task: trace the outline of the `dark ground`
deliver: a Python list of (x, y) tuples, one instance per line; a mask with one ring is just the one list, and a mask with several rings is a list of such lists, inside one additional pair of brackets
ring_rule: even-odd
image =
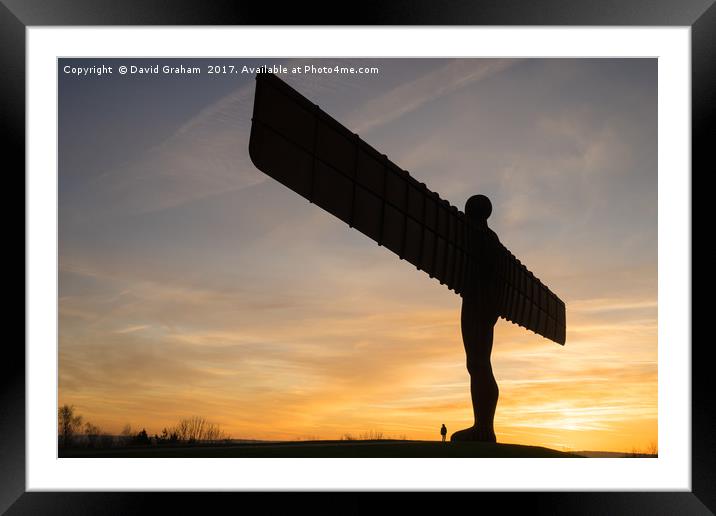
[(205, 458), (224, 457), (235, 457), (314, 458), (325, 457), (348, 458), (477, 458), (555, 458), (580, 457), (580, 455), (539, 447), (510, 444), (501, 444), (470, 442), (443, 443), (434, 441), (384, 440), (375, 441), (308, 441), (275, 443), (257, 442), (236, 444), (160, 446), (131, 446), (123, 448), (97, 449), (80, 448), (76, 449), (60, 449), (59, 457), (185, 457), (201, 457)]

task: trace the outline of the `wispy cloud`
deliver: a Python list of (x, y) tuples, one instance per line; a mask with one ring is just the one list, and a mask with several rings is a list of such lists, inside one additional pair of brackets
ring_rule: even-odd
[(253, 98), (253, 89), (247, 86), (238, 90), (205, 109), (160, 144), (140, 155), (132, 158), (117, 168), (102, 175), (93, 187), (95, 195), (99, 196), (98, 209), (127, 214), (151, 213), (171, 208), (199, 199), (244, 188), (265, 180), (265, 176), (255, 169), (248, 158), (247, 145), (250, 128), (250, 115)]
[(347, 117), (348, 125), (356, 132), (363, 133), (397, 119), (409, 113), (418, 109), (425, 104), (455, 91), (470, 84), (490, 77), (500, 73), (515, 64), (518, 60), (508, 59), (490, 59), (483, 60), (478, 64), (465, 60), (455, 60), (427, 74), (400, 85), (378, 97), (358, 107)]
[(571, 302), (570, 309), (573, 312), (577, 311), (587, 313), (606, 312), (632, 310), (657, 309), (657, 303), (655, 299), (608, 299), (600, 298), (599, 299), (577, 300)]
[(133, 326), (129, 326), (115, 331), (115, 333), (122, 334), (124, 334), (136, 332), (146, 329), (150, 327), (149, 325), (135, 325)]

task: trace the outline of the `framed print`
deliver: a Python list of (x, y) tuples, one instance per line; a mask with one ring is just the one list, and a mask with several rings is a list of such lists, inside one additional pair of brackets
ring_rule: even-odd
[[(153, 497), (187, 506), (185, 491), (217, 492), (280, 491), (442, 491), (486, 497), (488, 491), (526, 491), (490, 495), (506, 502), (538, 500), (543, 512), (709, 512), (715, 505), (712, 483), (714, 448), (703, 344), (691, 342), (691, 167), (703, 167), (714, 87), (711, 59), (716, 10), (708, 1), (660, 8), (615, 3), (611, 10), (489, 6), (458, 3), (437, 12), (427, 4), (366, 9), (353, 20), (292, 14), (183, 3), (170, 11), (128, 3), (104, 11), (92, 3), (5, 2), (1, 7), (7, 141), (26, 169), (26, 342), (6, 364), (2, 508), (11, 514), (112, 505), (132, 512)], [(173, 491), (170, 495), (107, 491)]]

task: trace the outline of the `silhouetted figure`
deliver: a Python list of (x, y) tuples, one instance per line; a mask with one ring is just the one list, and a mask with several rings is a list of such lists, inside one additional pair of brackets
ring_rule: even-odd
[(473, 407), (474, 423), (472, 427), (456, 432), (451, 436), (451, 441), (480, 441), (495, 442), (494, 417), (499, 391), (492, 369), (490, 358), (492, 349), (494, 326), (498, 318), (499, 276), (496, 269), (499, 240), (497, 236), (487, 225), (487, 219), (492, 211), (491, 203), (485, 195), (476, 195), (469, 198), (465, 207), (465, 214), (471, 221), (474, 227), (466, 234), (469, 251), (479, 259), (469, 267), (466, 287), (463, 297), (461, 315), (461, 328), (470, 379), (470, 388)]
[(442, 437), (442, 442), (445, 442), (447, 433), (447, 429), (445, 425), (443, 423), (440, 432), (440, 433)]

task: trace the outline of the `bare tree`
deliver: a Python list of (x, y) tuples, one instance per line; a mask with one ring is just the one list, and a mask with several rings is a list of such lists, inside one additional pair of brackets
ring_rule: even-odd
[(98, 447), (100, 443), (101, 429), (97, 426), (94, 425), (89, 422), (86, 422), (84, 432), (86, 436), (87, 440), (87, 445), (90, 447)]
[(60, 439), (60, 447), (67, 447), (72, 445), (74, 435), (79, 432), (82, 424), (82, 416), (75, 413), (75, 409), (73, 405), (68, 405), (66, 404), (58, 409), (58, 431)]
[(383, 437), (383, 432), (371, 430), (370, 431), (359, 434), (359, 439), (362, 440), (381, 440), (385, 437)]
[(133, 431), (131, 426), (128, 422), (123, 428), (120, 435), (121, 435), (121, 443), (125, 444), (126, 445), (130, 444), (134, 436)]
[(171, 435), (176, 435), (179, 441), (193, 443), (203, 441), (216, 442), (216, 441), (229, 439), (229, 436), (222, 431), (219, 425), (207, 422), (203, 417), (197, 416), (180, 420), (175, 427), (170, 429)]
[(173, 430), (177, 435), (179, 441), (184, 441), (188, 440), (189, 430), (189, 419), (182, 419), (176, 426)]
[(633, 458), (638, 457), (639, 457), (640, 453), (639, 449), (636, 446), (632, 446), (631, 451), (625, 456)]
[(205, 419), (197, 416), (193, 416), (189, 421), (189, 441), (193, 442), (197, 442), (203, 440), (206, 424), (207, 424)]
[(230, 436), (223, 432), (218, 424), (208, 423), (204, 435), (204, 440), (212, 443), (216, 442), (223, 441), (230, 439)]
[(218, 425), (212, 424), (207, 424), (204, 436), (204, 440), (211, 442), (219, 441), (221, 432)]

